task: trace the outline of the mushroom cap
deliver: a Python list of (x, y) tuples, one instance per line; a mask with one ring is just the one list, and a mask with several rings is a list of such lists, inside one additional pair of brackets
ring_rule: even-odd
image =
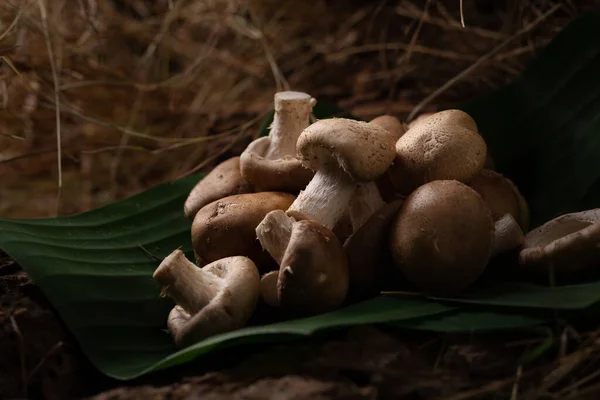
[(263, 250), (260, 243), (256, 237), (255, 229), (269, 211), (278, 209), (285, 210), (291, 205), (296, 197), (290, 194), (277, 192), (261, 192), (230, 196), (208, 204), (199, 211), (193, 221), (191, 230), (192, 242), (198, 264), (203, 265), (227, 257), (238, 255), (245, 256), (253, 260), (263, 273), (278, 268), (276, 263), (267, 252)]
[(271, 137), (260, 137), (249, 144), (240, 157), (240, 164), (241, 174), (245, 180), (253, 185), (257, 191), (282, 191), (295, 193), (304, 188), (310, 181), (314, 175), (313, 171), (303, 166), (301, 162), (297, 158), (291, 157), (272, 159), (265, 158), (265, 155), (270, 145)]
[(396, 200), (385, 205), (375, 213), (345, 241), (343, 247), (348, 258), (349, 274), (349, 282), (348, 299), (352, 301), (363, 300), (379, 293), (381, 280), (385, 269), (393, 264), (388, 245), (388, 239), (392, 223), (404, 200)]
[(531, 271), (547, 273), (551, 265), (558, 276), (568, 276), (591, 268), (600, 266), (600, 208), (580, 212), (565, 214), (549, 221), (526, 234), (524, 243), (519, 256), (519, 262)]
[(390, 236), (390, 247), (396, 265), (413, 285), (431, 294), (453, 294), (465, 289), (473, 283), (483, 272), (491, 255), (494, 243), (494, 222), (489, 209), (477, 192), (461, 182), (448, 180), (441, 180), (428, 183), (419, 187), (406, 199), (395, 219)]
[(216, 295), (207, 305), (194, 315), (190, 315), (179, 306), (175, 306), (168, 316), (168, 327), (178, 347), (185, 347), (214, 335), (231, 331), (244, 327), (254, 312), (260, 295), (260, 277), (256, 266), (248, 257), (235, 256), (214, 261), (201, 269), (213, 274), (223, 280), (223, 285)]
[(312, 315), (327, 312), (335, 309), (341, 305), (345, 299), (348, 288), (348, 261), (338, 238), (328, 229), (314, 221), (302, 220), (293, 223), (291, 236), (280, 266), (278, 284), (278, 295), (281, 307), (284, 311), (297, 315)]
[(224, 161), (218, 165), (202, 179), (199, 181), (191, 191), (184, 205), (184, 213), (187, 218), (192, 219), (199, 210), (207, 204), (218, 199), (232, 195), (251, 192), (253, 187), (242, 177), (240, 169), (240, 157), (233, 157)]
[(479, 193), (490, 208), (494, 221), (498, 220), (508, 213), (512, 215), (523, 231), (527, 231), (529, 226), (529, 209), (525, 200), (516, 186), (511, 180), (496, 172), (488, 169), (481, 169), (469, 183), (469, 186)]
[(407, 130), (405, 126), (399, 119), (393, 116), (389, 115), (381, 115), (368, 122), (377, 125), (385, 129), (389, 132), (395, 135), (396, 142)]
[(390, 170), (394, 184), (399, 192), (403, 194), (408, 194), (420, 185), (436, 180), (457, 180), (463, 182), (468, 182), (482, 169), (486, 159), (487, 147), (484, 140), (465, 118), (450, 118), (453, 114), (437, 116), (446, 112), (440, 112), (424, 119), (410, 128), (396, 143), (396, 157), (393, 166)]
[(343, 118), (331, 118), (317, 121), (304, 129), (297, 142), (297, 151), (300, 159), (305, 166), (315, 171), (326, 167), (341, 168), (355, 180), (365, 182), (372, 181), (384, 173), (393, 162), (395, 155), (395, 134), (375, 124)]
[(461, 126), (471, 131), (478, 132), (478, 128), (476, 123), (472, 117), (467, 113), (461, 110), (455, 109), (450, 109), (437, 112), (423, 114), (409, 124), (410, 129), (424, 123), (440, 125), (441, 124), (445, 125), (447, 124), (453, 126)]

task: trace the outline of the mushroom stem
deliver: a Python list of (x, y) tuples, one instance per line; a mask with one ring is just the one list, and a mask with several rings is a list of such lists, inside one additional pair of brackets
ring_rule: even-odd
[(524, 235), (519, 225), (511, 214), (505, 214), (504, 216), (495, 222), (494, 247), (493, 245), (492, 255), (496, 255), (519, 247), (524, 243)]
[(266, 304), (274, 308), (278, 308), (280, 305), (277, 285), (278, 287), (279, 270), (275, 270), (277, 271), (272, 271), (262, 276), (260, 284), (261, 297)]
[(281, 210), (275, 210), (270, 212), (269, 212), (256, 228), (256, 233), (264, 250), (265, 250), (274, 258), (278, 265), (280, 264), (290, 239), (292, 230), (293, 220), (285, 214), (285, 212)]
[(317, 222), (331, 230), (342, 217), (348, 207), (357, 188), (357, 183), (351, 179), (349, 175), (340, 169), (331, 167), (318, 170), (313, 178), (303, 191), (302, 190), (289, 208), (288, 212), (298, 213), (304, 218)]
[(357, 231), (372, 215), (386, 204), (380, 195), (379, 190), (375, 182), (367, 182), (369, 183), (360, 184), (355, 192), (354, 196), (351, 201), (349, 212), (353, 231)]
[(195, 314), (205, 307), (217, 294), (223, 285), (222, 279), (211, 273), (205, 271), (189, 261), (181, 250), (176, 250), (165, 258), (153, 274), (153, 278), (164, 287), (161, 296), (169, 296), (182, 308), (189, 314)]
[(309, 117), (316, 100), (306, 93), (292, 91), (276, 92), (274, 99), (274, 119), (270, 127), (270, 145), (265, 155), (266, 159), (274, 159), (290, 157), (295, 157), (297, 140), (303, 129), (309, 125)]

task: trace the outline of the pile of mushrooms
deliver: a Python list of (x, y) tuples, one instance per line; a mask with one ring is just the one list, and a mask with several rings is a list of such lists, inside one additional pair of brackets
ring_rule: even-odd
[(184, 215), (193, 220), (191, 232), (196, 264), (177, 249), (163, 260), (152, 276), (162, 287), (161, 295), (170, 297), (176, 303), (166, 323), (177, 346), (186, 346), (216, 334), (233, 331), (249, 324), (259, 308), (266, 309), (285, 319), (328, 312), (406, 284), (427, 295), (456, 295), (470, 288), (481, 276), (494, 256), (513, 251), (524, 269), (545, 273), (551, 269), (559, 275), (570, 269), (586, 270), (600, 263), (600, 209), (564, 215), (529, 232), (529, 206), (514, 183), (494, 170), (487, 146), (474, 120), (462, 110), (447, 110), (422, 116), (408, 125), (387, 114), (366, 122), (343, 118), (330, 118), (310, 122), (316, 100), (306, 93), (287, 91), (274, 94), (274, 119), (268, 135), (252, 141), (240, 156), (224, 161), (194, 187), (184, 205)]

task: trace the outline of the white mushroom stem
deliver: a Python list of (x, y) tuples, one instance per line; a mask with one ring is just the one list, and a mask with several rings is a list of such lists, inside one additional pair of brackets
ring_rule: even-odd
[(492, 255), (496, 255), (519, 247), (524, 243), (525, 237), (519, 225), (511, 214), (505, 214), (504, 216), (495, 222), (495, 228), (494, 245)]
[(358, 184), (347, 173), (340, 169), (333, 167), (324, 167), (317, 171), (313, 178), (304, 190), (299, 192), (299, 194), (288, 210), (299, 213), (305, 218), (317, 222), (331, 230), (342, 217), (347, 209), (357, 188)]
[(280, 264), (291, 237), (292, 227), (294, 220), (285, 214), (285, 212), (281, 210), (275, 210), (268, 213), (256, 228), (256, 233), (263, 248), (265, 250), (273, 257), (278, 264)]
[(372, 215), (386, 204), (379, 192), (377, 185), (373, 182), (360, 184), (355, 192), (354, 196), (351, 201), (349, 213), (352, 226), (354, 232), (358, 230)]
[(306, 93), (291, 91), (284, 91), (275, 94), (274, 103), (274, 119), (271, 125), (269, 134), (270, 144), (265, 155), (266, 159), (276, 159), (296, 156), (296, 143), (300, 134), (309, 124), (309, 120), (312, 109), (316, 102), (316, 100)]
[(187, 259), (182, 251), (175, 251), (165, 258), (153, 274), (153, 278), (164, 287), (161, 296), (169, 296), (182, 308), (190, 315), (194, 315), (204, 308), (217, 294), (223, 286), (223, 279), (198, 267)]

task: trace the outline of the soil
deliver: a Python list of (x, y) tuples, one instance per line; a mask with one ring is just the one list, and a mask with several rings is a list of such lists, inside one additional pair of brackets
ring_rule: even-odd
[[(90, 364), (38, 288), (21, 268), (4, 253), (0, 253), (0, 355), (0, 399), (26, 398), (39, 399), (90, 398), (98, 400), (133, 399), (296, 399), (511, 399), (516, 390), (520, 399), (556, 398), (552, 394), (581, 379), (581, 375), (572, 372), (582, 368), (587, 375), (597, 363), (600, 352), (600, 341), (595, 337), (594, 346), (574, 350), (558, 359), (554, 352), (521, 370), (518, 366), (523, 353), (539, 343), (538, 339), (510, 334), (475, 336), (424, 334), (420, 332), (399, 331), (391, 327), (364, 326), (330, 332), (277, 346), (244, 347), (225, 350), (215, 356), (202, 358), (198, 363), (165, 371), (129, 382), (114, 381), (104, 376)], [(587, 392), (571, 398), (592, 399), (600, 394), (597, 380), (589, 379)]]

